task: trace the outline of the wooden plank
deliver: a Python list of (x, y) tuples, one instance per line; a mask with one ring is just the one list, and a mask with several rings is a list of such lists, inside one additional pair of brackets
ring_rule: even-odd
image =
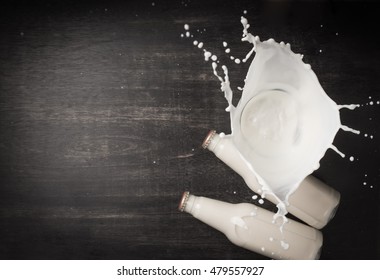
[[(187, 7), (180, 3), (159, 3), (153, 8), (150, 1), (127, 1), (127, 3), (88, 4), (44, 2), (36, 7), (4, 5), (0, 19), (0, 259), (264, 259), (261, 255), (234, 246), (220, 233), (187, 215), (177, 211), (178, 201), (183, 191), (232, 202), (256, 202), (251, 199), (252, 194), (240, 177), (210, 153), (199, 146), (210, 128), (230, 133), (228, 114), (224, 111), (226, 104), (209, 64), (202, 60), (202, 51), (194, 47), (191, 39), (181, 38), (184, 23), (189, 23), (208, 48), (218, 50), (220, 59), (229, 64), (232, 86), (241, 86), (248, 65), (235, 65), (222, 56), (222, 42), (228, 40), (236, 56), (244, 56), (249, 46), (240, 42), (240, 15), (245, 8), (254, 31), (264, 39), (272, 37), (291, 42), (294, 49), (305, 54), (305, 61), (311, 63), (326, 91), (337, 103), (364, 103), (370, 94), (375, 101), (380, 99), (378, 44), (373, 41), (376, 30), (371, 18), (379, 6), (375, 4), (337, 3), (333, 5), (320, 3), (296, 4), (277, 10), (277, 16), (271, 7), (251, 1), (235, 1), (231, 4), (214, 1), (191, 1)], [(316, 174), (342, 193), (342, 204), (335, 219), (324, 229), (325, 243), (322, 259), (374, 259), (380, 257), (378, 245), (379, 189), (378, 140), (364, 142), (353, 136), (338, 135), (336, 140), (339, 146), (358, 154), (360, 161), (354, 165), (328, 152)], [(370, 107), (358, 112), (342, 112), (344, 123), (376, 135), (378, 131), (379, 107)], [(363, 188), (364, 174), (368, 174), (368, 184), (373, 184), (375, 189)], [(351, 17), (355, 12), (368, 17), (359, 22)], [(263, 206), (274, 211), (274, 206), (267, 201)]]

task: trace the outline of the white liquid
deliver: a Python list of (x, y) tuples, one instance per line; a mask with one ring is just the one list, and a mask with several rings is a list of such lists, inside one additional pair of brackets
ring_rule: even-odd
[(289, 248), (289, 244), (285, 242), (282, 240), (279, 242), (281, 243), (281, 247), (285, 250), (288, 250)]
[(356, 134), (360, 134), (360, 131), (358, 130), (353, 129), (344, 125), (341, 125), (341, 129), (345, 131), (351, 132)]
[(204, 52), (204, 57), (205, 61), (208, 61), (211, 56), (212, 56), (211, 52), (205, 51)]
[[(319, 162), (329, 148), (333, 150), (344, 158), (345, 154), (332, 144), (336, 134), (340, 129), (360, 135), (360, 131), (341, 124), (339, 110), (344, 109), (353, 110), (361, 106), (359, 104), (339, 105), (329, 98), (322, 88), (310, 65), (303, 62), (303, 55), (294, 53), (290, 45), (283, 42), (278, 43), (271, 39), (262, 42), (258, 36), (254, 36), (248, 32), (249, 25), (246, 18), (241, 17), (241, 22), (243, 26), (243, 40), (254, 45), (243, 60), (230, 56), (231, 60), (238, 64), (247, 61), (254, 52), (256, 53), (246, 77), (241, 99), (236, 107), (232, 103), (233, 92), (230, 86), (227, 66), (221, 66), (225, 77), (219, 76), (217, 57), (210, 52), (203, 48), (205, 61), (212, 60), (213, 73), (221, 83), (221, 88), (228, 103), (226, 111), (230, 112), (231, 126), (231, 136), (237, 149), (262, 187), (259, 193), (263, 195), (270, 194), (276, 197), (278, 210), (276, 217), (287, 215), (286, 207), (289, 196), (297, 189), (301, 181), (319, 167)], [(230, 52), (227, 42), (222, 42), (226, 54)], [(190, 28), (185, 24), (185, 31)], [(350, 157), (351, 162), (355, 159)]]
[[(344, 105), (338, 105), (326, 95), (310, 65), (302, 62), (302, 55), (292, 52), (290, 44), (278, 43), (271, 39), (261, 42), (259, 36), (254, 36), (248, 32), (249, 24), (245, 18), (241, 16), (241, 22), (243, 26), (243, 36), (242, 40), (250, 43), (254, 46), (242, 62), (246, 62), (254, 51), (256, 54), (247, 74), (241, 99), (236, 107), (232, 103), (233, 92), (230, 86), (227, 67), (223, 65), (224, 79), (217, 72), (217, 64), (212, 63), (214, 73), (221, 83), (221, 88), (224, 93), (228, 103), (226, 111), (230, 112), (232, 137), (236, 147), (256, 176), (262, 187), (263, 194), (270, 193), (278, 198), (278, 216), (284, 216), (287, 212), (285, 206), (289, 197), (306, 177), (319, 167), (319, 162), (330, 147), (342, 157), (346, 157), (332, 143), (339, 129), (357, 134), (361, 132), (341, 124), (339, 110), (345, 108), (352, 110), (358, 107), (358, 104)], [(241, 60), (230, 57), (237, 64)]]
[(337, 106), (323, 91), (314, 73), (302, 61), (299, 55), (292, 52), (289, 44), (278, 44), (272, 39), (262, 42), (248, 32), (249, 25), (246, 19), (242, 17), (244, 40), (253, 44), (252, 50), (247, 54), (247, 60), (254, 50), (256, 55), (251, 65), (246, 78), (246, 82), (240, 102), (236, 108), (229, 103), (232, 108), (231, 113), (232, 136), (238, 149), (251, 166), (263, 187), (269, 193), (274, 193), (281, 202), (286, 202), (287, 198), (297, 187), (300, 182), (313, 171), (324, 154), (331, 144), (334, 137), (340, 126), (340, 120)]
[(339, 151), (337, 147), (331, 144), (330, 148), (333, 150), (343, 158), (345, 158), (345, 154), (340, 151)]
[(337, 105), (337, 106), (339, 110), (345, 108), (352, 110), (356, 109), (356, 108), (361, 106), (358, 104), (351, 104), (349, 105)]

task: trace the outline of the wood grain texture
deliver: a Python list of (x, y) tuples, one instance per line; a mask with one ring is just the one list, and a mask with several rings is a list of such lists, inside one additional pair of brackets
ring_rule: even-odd
[[(177, 211), (177, 204), (183, 191), (231, 202), (256, 202), (241, 178), (210, 153), (201, 149), (200, 144), (210, 128), (229, 133), (229, 118), (224, 110), (226, 104), (209, 64), (203, 61), (202, 52), (192, 45), (193, 39), (181, 38), (184, 22), (203, 32), (196, 32), (198, 39), (216, 52), (223, 63), (228, 63), (233, 87), (243, 86), (243, 78), (249, 65), (236, 65), (223, 58), (222, 41), (228, 41), (235, 56), (243, 57), (250, 47), (240, 42), (240, 15), (246, 8), (253, 31), (264, 39), (272, 37), (289, 42), (295, 51), (303, 53), (307, 62), (311, 64), (327, 93), (338, 103), (366, 103), (370, 95), (375, 101), (380, 99), (378, 40), (373, 17), (380, 6), (373, 3), (291, 3), (277, 8), (257, 1), (236, 1), (222, 4), (216, 1), (190, 1), (186, 7), (181, 1), (157, 2), (153, 8), (150, 1), (67, 3), (61, 4), (57, 1), (45, 1), (35, 5), (19, 5), (11, 2), (2, 8), (0, 22), (0, 259), (264, 259), (261, 255), (233, 246), (224, 236), (190, 216)], [(323, 231), (325, 240), (321, 259), (376, 259), (380, 258), (379, 237), (379, 139), (379, 106), (368, 106), (360, 111), (342, 112), (343, 123), (376, 136), (374, 140), (341, 133), (337, 134), (336, 145), (360, 161), (351, 163), (328, 151), (315, 175), (342, 193), (342, 202), (336, 217)], [(360, 20), (352, 17), (355, 13), (367, 18)], [(265, 207), (274, 211), (273, 205), (266, 201)]]

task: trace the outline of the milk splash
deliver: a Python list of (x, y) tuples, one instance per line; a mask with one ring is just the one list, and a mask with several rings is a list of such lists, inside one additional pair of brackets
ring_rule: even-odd
[[(332, 144), (336, 134), (340, 129), (360, 135), (360, 131), (351, 128), (341, 123), (339, 111), (343, 109), (353, 110), (360, 106), (356, 104), (346, 105), (337, 105), (324, 91), (310, 65), (303, 62), (303, 55), (294, 53), (290, 45), (283, 42), (278, 43), (273, 39), (264, 41), (248, 32), (249, 24), (246, 18), (242, 16), (243, 33), (242, 40), (252, 44), (252, 50), (241, 60), (231, 56), (231, 60), (237, 63), (246, 62), (254, 52), (255, 56), (249, 68), (243, 89), (242, 95), (236, 107), (232, 104), (233, 94), (230, 83), (227, 66), (222, 65), (223, 77), (218, 74), (218, 66), (217, 57), (203, 47), (204, 57), (207, 62), (212, 57), (212, 66), (213, 72), (220, 82), (222, 91), (228, 103), (226, 110), (230, 114), (231, 128), (231, 136), (236, 147), (250, 169), (255, 174), (262, 189), (261, 195), (271, 194), (276, 197), (278, 211), (274, 218), (282, 217), (285, 224), (286, 220), (288, 198), (306, 177), (319, 167), (319, 162), (330, 147), (344, 158), (346, 156)], [(223, 45), (226, 49), (228, 44), (224, 41)], [(187, 24), (184, 29), (189, 30)]]

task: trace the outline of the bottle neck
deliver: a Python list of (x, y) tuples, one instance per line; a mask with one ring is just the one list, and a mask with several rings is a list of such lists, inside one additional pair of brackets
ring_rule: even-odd
[(208, 144), (202, 146), (206, 148), (211, 151), (221, 160), (244, 179), (249, 187), (256, 193), (261, 189), (261, 186), (257, 180), (257, 179), (249, 164), (240, 153), (235, 146), (230, 135), (218, 134), (212, 130), (203, 142)]
[(233, 230), (234, 226), (230, 221), (232, 216), (234, 216), (237, 209), (236, 205), (229, 203), (208, 198), (192, 195), (187, 192), (185, 192), (181, 201), (179, 209), (192, 215), (199, 220), (222, 232), (227, 233)]
[(206, 137), (202, 145), (202, 147), (211, 151), (220, 159), (225, 163), (233, 168), (235, 171), (239, 173), (239, 170), (235, 170), (235, 167), (244, 163), (239, 157), (238, 154), (239, 153), (232, 141), (232, 136), (227, 136), (223, 134), (217, 134), (215, 130), (211, 130)]
[(217, 134), (215, 130), (211, 130), (207, 135), (204, 140), (202, 144), (202, 147), (211, 151), (215, 151), (214, 150), (218, 143), (220, 139), (221, 138), (219, 134)]

